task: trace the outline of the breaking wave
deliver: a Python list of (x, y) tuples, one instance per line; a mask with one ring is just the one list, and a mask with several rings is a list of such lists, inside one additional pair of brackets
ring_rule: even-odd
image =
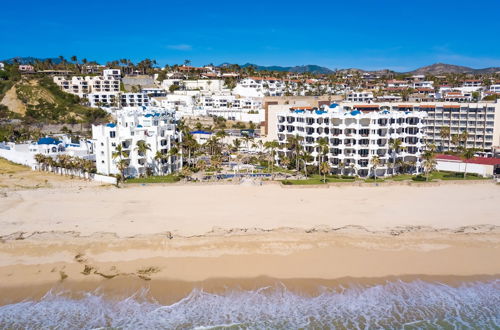
[(375, 286), (322, 289), (319, 295), (307, 296), (292, 292), (283, 287), (268, 287), (253, 291), (236, 290), (218, 294), (195, 290), (181, 300), (171, 305), (163, 305), (150, 298), (147, 292), (140, 292), (123, 300), (112, 300), (97, 292), (87, 293), (80, 299), (70, 298), (63, 293), (50, 292), (41, 299), (0, 306), (0, 328), (24, 328), (32, 329), (47, 328), (70, 329), (78, 328), (87, 329), (112, 328), (129, 329), (151, 329), (155, 328), (182, 329), (258, 329), (269, 328), (292, 329), (304, 328), (377, 329), (381, 328), (416, 329), (426, 328), (449, 329), (473, 328), (500, 329), (500, 280), (464, 283), (458, 286), (416, 280), (412, 282), (394, 281)]

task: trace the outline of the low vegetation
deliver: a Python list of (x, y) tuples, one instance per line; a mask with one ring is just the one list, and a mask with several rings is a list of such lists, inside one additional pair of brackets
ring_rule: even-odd
[(174, 183), (179, 181), (182, 179), (177, 175), (166, 175), (164, 176), (152, 176), (137, 178), (133, 178), (126, 180), (126, 183), (133, 183), (137, 184), (137, 183), (141, 184), (148, 183)]

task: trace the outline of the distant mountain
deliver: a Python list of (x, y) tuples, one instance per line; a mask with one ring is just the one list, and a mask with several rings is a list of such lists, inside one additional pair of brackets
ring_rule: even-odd
[[(46, 60), (46, 58), (42, 59), (43, 58), (27, 57), (15, 57), (9, 59), (1, 60), (0, 62), (3, 62), (8, 64), (12, 64), (17, 61), (17, 63), (26, 65), (27, 64), (32, 64), (36, 62), (34, 61), (42, 61)], [(51, 59), (53, 64), (58, 64), (62, 61), (58, 58), (49, 58)]]
[(469, 67), (463, 66), (454, 65), (442, 63), (436, 63), (431, 65), (419, 68), (415, 70), (407, 73), (425, 75), (434, 75), (450, 73), (462, 73), (481, 74), (485, 74), (494, 73), (500, 71), (500, 67), (492, 67), (480, 69), (474, 69)]
[[(307, 73), (324, 74), (329, 74), (335, 72), (328, 68), (315, 65), (306, 65), (289, 67), (281, 66), (262, 66), (249, 63), (244, 64), (239, 66), (243, 68), (253, 66), (256, 71), (270, 71), (287, 72), (304, 73), (309, 72)], [(219, 66), (222, 67), (227, 67), (231, 65), (230, 63), (224, 63)]]

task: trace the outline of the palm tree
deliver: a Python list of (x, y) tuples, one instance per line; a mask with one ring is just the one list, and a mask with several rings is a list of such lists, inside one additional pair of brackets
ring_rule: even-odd
[(90, 160), (84, 160), (83, 164), (83, 168), (87, 173), (89, 181), (91, 180), (91, 173), (94, 168), (94, 163)]
[(343, 170), (345, 167), (345, 163), (341, 161), (341, 163), (340, 161), (337, 165), (338, 170), (339, 168), (340, 174), (341, 175), (343, 175)]
[(448, 150), (450, 150), (450, 136), (451, 132), (449, 127), (442, 127), (439, 134), (442, 140), (441, 143), (440, 147), (442, 152), (444, 148), (444, 140), (446, 139), (448, 142)]
[(299, 168), (299, 155), (302, 148), (302, 144), (301, 143), (303, 139), (301, 136), (297, 135), (293, 136), (289, 136), (287, 139), (287, 148), (292, 151), (292, 156), (293, 154), (295, 159), (296, 165), (296, 169), (298, 172)]
[(154, 157), (155, 164), (157, 169), (159, 173), (164, 174), (163, 167), (161, 164), (162, 164), (164, 159), (166, 158), (166, 155), (160, 151), (157, 151)]
[(392, 168), (393, 166), (392, 174), (395, 174), (396, 168), (396, 156), (400, 149), (402, 144), (402, 140), (400, 139), (391, 139), (389, 143), (389, 148), (390, 148), (392, 152), (391, 151)]
[(463, 149), (464, 151), (467, 147), (467, 143), (469, 135), (467, 131), (465, 130), (459, 135), (459, 139), (461, 146), (463, 143)]
[(38, 165), (39, 165), (39, 169), (42, 170), (45, 166), (45, 156), (43, 154), (37, 153), (39, 154), (35, 154), (34, 158)]
[(177, 161), (177, 157), (180, 153), (180, 151), (178, 147), (174, 145), (172, 145), (168, 153), (169, 160), (171, 169), (170, 168), (170, 172), (173, 172), (173, 168), (172, 168), (174, 161), (173, 163), (172, 158), (175, 158)]
[(197, 141), (195, 139), (191, 134), (187, 133), (186, 135), (185, 133), (183, 140), (181, 144), (181, 147), (183, 150), (187, 150), (188, 156), (188, 163), (190, 166), (191, 162), (191, 157), (193, 153), (197, 150), (199, 146)]
[(265, 148), (268, 150), (269, 150), (270, 155), (270, 159), (269, 161), (271, 169), (271, 173), (272, 179), (274, 179), (273, 166), (274, 166), (275, 156), (275, 152), (279, 147), (279, 142), (274, 140), (272, 141), (268, 141), (264, 143)]
[(145, 156), (146, 152), (152, 149), (151, 148), (150, 145), (143, 140), (140, 140), (136, 142), (136, 146), (135, 150), (137, 151), (140, 156)]
[(196, 167), (202, 172), (206, 169), (207, 165), (207, 163), (204, 159), (200, 159), (196, 164)]
[(371, 158), (370, 162), (372, 165), (373, 173), (375, 181), (376, 181), (377, 177), (376, 172), (377, 167), (380, 166), (381, 162), (380, 157), (376, 155)]
[(283, 156), (280, 162), (283, 167), (288, 168), (288, 167), (291, 163), (291, 162), (290, 158), (289, 158), (285, 156), (284, 158)]
[(326, 183), (326, 174), (329, 173), (330, 169), (330, 166), (328, 162), (322, 162), (320, 165), (319, 172), (320, 170), (320, 174), (323, 174), (323, 182)]
[(250, 141), (254, 140), (252, 139), (254, 138), (247, 134), (246, 133), (243, 137), (244, 142), (245, 140), (245, 145), (247, 150), (249, 149)]
[(234, 147), (236, 151), (237, 152), (238, 152), (240, 147), (241, 147), (241, 140), (239, 139), (235, 139), (233, 142)]
[(434, 149), (435, 151), (435, 146), (433, 145), (429, 145), (431, 146), (427, 147), (422, 156), (424, 160), (423, 164), (425, 173), (426, 175), (426, 181), (430, 180), (429, 179), (429, 173), (434, 170), (436, 165), (435, 154)]
[(324, 137), (320, 138), (318, 138), (317, 143), (318, 156), (318, 172), (321, 172), (321, 168), (323, 161), (324, 163), (324, 158), (328, 152), (329, 142), (328, 143), (328, 138)]
[(452, 144), (456, 147), (455, 150), (459, 150), (458, 149), (460, 142), (460, 136), (455, 134), (451, 136), (451, 140)]
[(112, 154), (112, 158), (115, 159), (119, 158), (118, 163), (117, 161), (117, 166), (120, 172), (122, 181), (125, 181), (125, 175), (126, 163), (125, 158), (128, 157), (128, 152), (123, 149), (123, 145), (119, 144), (115, 149), (115, 150)]
[(312, 162), (314, 158), (311, 154), (304, 150), (300, 155), (299, 157), (302, 161), (304, 165), (304, 174), (306, 178), (308, 176), (307, 167), (307, 163)]
[(464, 179), (466, 178), (467, 170), (467, 164), (469, 160), (474, 158), (476, 150), (472, 148), (464, 148), (464, 149), (460, 156), (464, 161), (465, 165), (464, 174)]
[(213, 155), (210, 160), (211, 164), (215, 169), (219, 170), (220, 166), (222, 165), (222, 161), (220, 155)]

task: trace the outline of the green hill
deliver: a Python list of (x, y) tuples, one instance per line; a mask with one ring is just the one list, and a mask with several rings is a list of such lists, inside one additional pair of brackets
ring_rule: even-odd
[(22, 119), (24, 123), (69, 124), (83, 123), (88, 124), (107, 120), (108, 116), (106, 112), (100, 109), (90, 108), (81, 104), (81, 99), (77, 96), (63, 92), (49, 77), (33, 76), (20, 76), (12, 72), (8, 74), (8, 79), (0, 80), (0, 119), (13, 118)]

